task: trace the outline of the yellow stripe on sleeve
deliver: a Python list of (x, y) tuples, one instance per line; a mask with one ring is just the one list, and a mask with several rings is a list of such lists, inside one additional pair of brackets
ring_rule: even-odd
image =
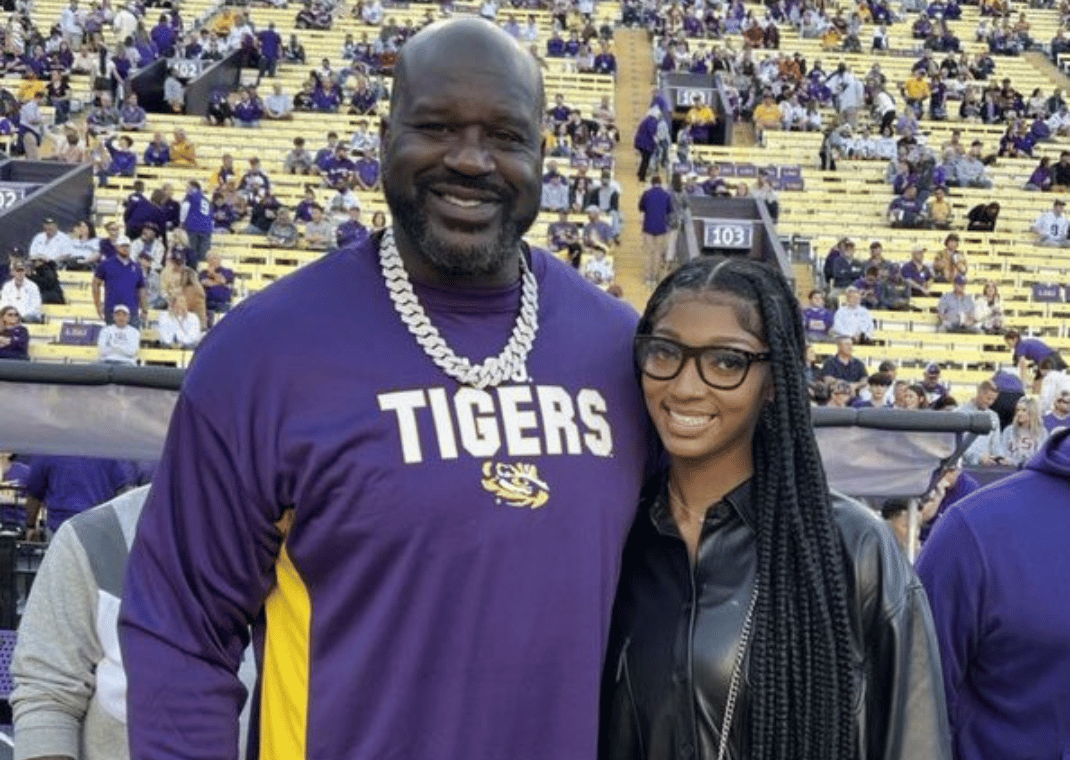
[(266, 621), (260, 719), (260, 760), (299, 760), (306, 757), (308, 712), (311, 609), (310, 597), (284, 545), (276, 565), (276, 586), (265, 603)]

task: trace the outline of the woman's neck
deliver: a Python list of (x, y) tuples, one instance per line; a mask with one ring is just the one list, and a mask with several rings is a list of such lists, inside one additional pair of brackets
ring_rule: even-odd
[(699, 514), (704, 513), (707, 507), (720, 501), (724, 496), (753, 476), (753, 460), (748, 449), (745, 455), (723, 457), (715, 461), (694, 462), (675, 458), (670, 462), (669, 478), (672, 485), (687, 511)]

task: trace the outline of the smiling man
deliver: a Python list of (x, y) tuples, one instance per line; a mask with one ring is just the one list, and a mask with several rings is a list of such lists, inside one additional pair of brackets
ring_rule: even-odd
[(232, 309), (203, 341), (177, 403), (164, 453), (131, 555), (121, 621), (132, 755), (139, 758), (235, 758), (242, 690), (235, 674), (250, 622), (263, 656), (251, 756), (274, 758), (569, 759), (596, 756), (599, 679), (622, 546), (636, 508), (649, 433), (629, 354), (635, 317), (626, 306), (584, 283), (571, 267), (520, 240), (537, 215), (541, 188), (543, 90), (536, 63), (504, 32), (484, 20), (464, 19), (427, 27), (401, 48), (383, 144), (383, 185), (394, 223), (383, 232), (324, 256)]

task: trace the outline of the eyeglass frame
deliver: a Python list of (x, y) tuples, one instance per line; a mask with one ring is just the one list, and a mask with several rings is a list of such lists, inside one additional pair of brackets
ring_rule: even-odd
[[(728, 391), (737, 389), (746, 381), (750, 368), (754, 363), (772, 360), (772, 352), (753, 352), (732, 347), (716, 345), (688, 346), (670, 338), (649, 334), (635, 336), (633, 343), (633, 354), (636, 365), (640, 373), (654, 380), (668, 382), (678, 377), (690, 360), (694, 359), (698, 375), (705, 385), (716, 390)], [(712, 384), (704, 375), (699, 357), (708, 350), (727, 351), (746, 359), (746, 365), (738, 382), (729, 386)], [(679, 349), (683, 353), (678, 370), (668, 377), (659, 377), (645, 370), (639, 361), (639, 351), (642, 344), (652, 341), (662, 341)]]

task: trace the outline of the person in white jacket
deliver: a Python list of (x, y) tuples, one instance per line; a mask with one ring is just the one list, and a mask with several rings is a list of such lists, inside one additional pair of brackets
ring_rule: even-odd
[(38, 286), (26, 277), (27, 268), (25, 262), (19, 260), (12, 263), (12, 276), (0, 289), (0, 308), (13, 305), (18, 311), (24, 322), (38, 322), (42, 320), (42, 300)]
[(187, 301), (184, 296), (179, 295), (173, 299), (168, 311), (161, 313), (158, 320), (158, 329), (160, 342), (165, 346), (174, 346), (184, 348), (193, 348), (198, 344), (202, 336), (202, 327), (198, 315), (189, 311)]
[[(66, 757), (87, 760), (126, 760), (130, 757), (126, 725), (126, 678), (116, 629), (128, 553), (149, 487), (145, 485), (128, 491), (99, 506), (70, 518), (59, 527), (37, 572), (20, 624), (11, 666), (14, 689), (11, 698), (14, 727), (14, 756), (18, 758)], [(247, 649), (239, 675), (247, 688), (257, 679), (251, 649)], [(244, 756), (246, 730), (239, 732), (239, 756)], [(247, 703), (239, 719), (242, 726), (248, 726), (249, 708)]]
[(124, 304), (117, 304), (113, 310), (113, 324), (105, 326), (101, 331), (98, 338), (99, 360), (105, 363), (132, 365), (137, 363), (140, 344), (140, 333), (138, 329), (129, 324), (130, 315), (129, 308)]
[(149, 486), (143, 486), (66, 521), (56, 533), (35, 578), (20, 625), (11, 667), (15, 687), (12, 696), (16, 757), (68, 757), (89, 760), (123, 760), (130, 757), (126, 735), (126, 683), (116, 631), (126, 558)]

